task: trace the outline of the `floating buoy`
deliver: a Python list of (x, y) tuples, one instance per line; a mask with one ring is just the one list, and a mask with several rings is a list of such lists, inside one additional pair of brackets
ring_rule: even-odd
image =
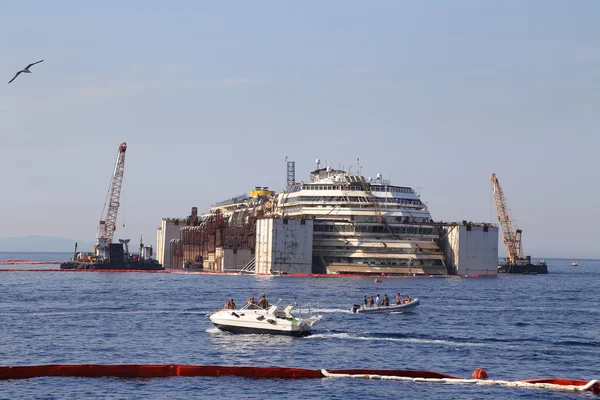
[(477, 368), (472, 374), (472, 378), (477, 379), (484, 379), (488, 378), (488, 375), (486, 371), (480, 368)]

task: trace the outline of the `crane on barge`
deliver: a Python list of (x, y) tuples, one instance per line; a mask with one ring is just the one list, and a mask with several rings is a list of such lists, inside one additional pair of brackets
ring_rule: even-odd
[(110, 186), (108, 190), (103, 212), (104, 217), (99, 222), (95, 251), (97, 257), (102, 258), (109, 258), (108, 250), (109, 246), (112, 242), (115, 230), (116, 230), (117, 215), (120, 203), (120, 197), (124, 174), (125, 158), (127, 147), (126, 142), (122, 142), (119, 146)]
[(71, 260), (60, 264), (60, 269), (71, 270), (110, 270), (114, 271), (141, 270), (164, 270), (164, 267), (152, 258), (152, 247), (143, 245), (140, 239), (139, 254), (129, 254), (129, 239), (119, 239), (119, 243), (113, 243), (113, 238), (116, 228), (117, 219), (124, 174), (125, 156), (128, 145), (124, 142), (119, 145), (116, 161), (101, 218), (99, 222), (96, 240), (92, 253), (77, 253), (77, 243), (75, 247), (75, 252)]
[(499, 263), (498, 268), (498, 272), (511, 273), (547, 273), (547, 266), (545, 262), (541, 261), (534, 265), (531, 262), (531, 256), (522, 257), (522, 230), (517, 228), (513, 228), (512, 219), (510, 215), (505, 196), (495, 173), (493, 173), (491, 180), (493, 188), (493, 194), (497, 212), (497, 217), (501, 227), (503, 239), (507, 252), (507, 256), (504, 262)]

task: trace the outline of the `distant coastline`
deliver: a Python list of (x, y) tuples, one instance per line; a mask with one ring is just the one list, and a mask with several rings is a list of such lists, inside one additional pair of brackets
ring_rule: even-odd
[(30, 253), (45, 252), (52, 252), (57, 253), (72, 252), (74, 248), (76, 242), (79, 248), (84, 251), (90, 251), (93, 245), (91, 242), (86, 242), (74, 239), (61, 237), (56, 237), (36, 235), (32, 235), (28, 236), (24, 236), (6, 237), (0, 238), (0, 252), (26, 252)]

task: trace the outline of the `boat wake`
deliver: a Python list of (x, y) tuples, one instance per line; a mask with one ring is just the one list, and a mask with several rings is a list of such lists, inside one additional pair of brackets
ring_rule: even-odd
[(347, 340), (377, 342), (390, 342), (411, 343), (416, 345), (423, 344), (432, 344), (451, 347), (457, 351), (463, 351), (467, 348), (492, 348), (496, 349), (499, 347), (516, 350), (523, 349), (529, 349), (533, 346), (545, 351), (564, 351), (570, 349), (574, 346), (595, 350), (600, 344), (596, 341), (575, 341), (546, 343), (540, 342), (534, 345), (530, 339), (526, 340), (499, 340), (490, 338), (477, 341), (470, 338), (443, 338), (419, 337), (393, 333), (377, 333), (365, 332), (361, 333), (339, 332), (334, 331), (324, 332), (314, 331), (313, 334), (305, 338), (312, 340), (318, 339), (331, 340)]
[(477, 346), (487, 346), (486, 344), (470, 342), (461, 342), (443, 339), (435, 339), (411, 337), (393, 336), (387, 336), (371, 334), (367, 333), (363, 334), (343, 333), (313, 333), (312, 335), (307, 337), (307, 339), (331, 339), (354, 340), (377, 342), (378, 341), (385, 341), (409, 343), (438, 344), (454, 347)]
[[(337, 308), (310, 308), (310, 312), (313, 313), (350, 313), (351, 315), (352, 311), (348, 308), (349, 309)], [(301, 309), (299, 308), (297, 312), (298, 313), (308, 313), (308, 309)]]

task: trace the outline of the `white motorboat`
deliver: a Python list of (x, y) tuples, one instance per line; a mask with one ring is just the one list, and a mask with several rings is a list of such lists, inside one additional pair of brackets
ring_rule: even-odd
[(416, 298), (407, 303), (398, 304), (387, 306), (382, 306), (368, 307), (357, 305), (356, 304), (352, 306), (352, 311), (355, 313), (359, 313), (374, 314), (381, 313), (404, 312), (408, 312), (413, 311), (420, 303), (420, 299)]
[(266, 309), (252, 303), (247, 302), (242, 308), (238, 310), (224, 309), (208, 315), (210, 319), (217, 328), (234, 333), (261, 333), (281, 335), (300, 336), (304, 336), (309, 335), (314, 324), (322, 319), (322, 315), (310, 315), (306, 318), (302, 318), (292, 314), (292, 311), (297, 304), (293, 303), (282, 309), (279, 306), (281, 299), (275, 304), (271, 305)]
[(572, 262), (572, 266), (578, 266), (578, 262), (579, 261), (575, 260)]

